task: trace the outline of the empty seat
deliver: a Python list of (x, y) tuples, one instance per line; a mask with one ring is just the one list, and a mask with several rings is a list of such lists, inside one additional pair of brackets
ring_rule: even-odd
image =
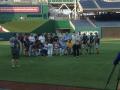
[(93, 1), (91, 0), (80, 0), (80, 4), (82, 5), (83, 9), (84, 9), (97, 8), (97, 7)]
[(106, 2), (103, 0), (96, 0), (96, 1), (101, 8), (120, 8), (120, 2)]

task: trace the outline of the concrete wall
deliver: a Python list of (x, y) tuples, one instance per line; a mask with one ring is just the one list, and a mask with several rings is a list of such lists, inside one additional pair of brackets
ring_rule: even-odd
[(105, 27), (101, 29), (102, 31), (102, 38), (120, 38), (120, 27)]

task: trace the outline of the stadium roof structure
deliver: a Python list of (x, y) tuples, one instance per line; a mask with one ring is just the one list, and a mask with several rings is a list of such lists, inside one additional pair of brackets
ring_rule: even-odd
[(62, 4), (60, 3), (65, 4), (73, 4), (75, 0), (48, 0), (48, 2), (54, 4), (52, 3), (57, 4)]
[(100, 7), (101, 8), (116, 8), (114, 9), (119, 8), (120, 10), (120, 2), (106, 2), (103, 0), (95, 0), (98, 4)]
[(80, 0), (80, 4), (82, 5), (83, 9), (96, 9), (97, 7), (95, 3), (94, 4), (93, 0)]
[(98, 0), (80, 0), (79, 2), (81, 5), (83, 9), (83, 11), (111, 11), (109, 12), (114, 11), (120, 11), (120, 1), (112, 2), (112, 1)]
[(75, 26), (84, 27), (93, 27), (90, 22), (89, 22), (85, 19), (81, 19), (79, 20), (72, 20), (72, 22)]

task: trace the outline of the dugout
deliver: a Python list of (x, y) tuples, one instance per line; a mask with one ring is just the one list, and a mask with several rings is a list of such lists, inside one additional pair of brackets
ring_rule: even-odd
[(55, 29), (56, 33), (61, 33), (62, 32), (63, 33), (68, 32), (72, 32), (73, 30), (72, 26), (69, 20), (57, 20), (53, 21), (55, 22)]
[(0, 41), (8, 41), (11, 37), (15, 35), (15, 33), (6, 33), (2, 32), (4, 33), (0, 33)]
[(66, 33), (66, 32), (70, 33), (71, 29), (69, 28), (58, 28), (57, 30), (56, 28), (56, 33)]

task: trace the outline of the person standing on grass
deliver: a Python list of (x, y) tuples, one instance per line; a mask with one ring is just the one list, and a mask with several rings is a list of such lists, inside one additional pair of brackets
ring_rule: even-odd
[(20, 33), (21, 34), (17, 34), (17, 38), (20, 42), (21, 50), (20, 49), (20, 54), (21, 56), (24, 51), (24, 34)]
[(73, 43), (71, 39), (69, 39), (66, 44), (67, 46), (67, 55), (71, 55), (73, 50), (72, 51)]
[(73, 52), (73, 56), (76, 56), (76, 36), (75, 32), (73, 32), (72, 37), (73, 48), (72, 46), (73, 50), (72, 49)]
[(60, 56), (65, 55), (66, 44), (63, 38), (61, 38), (59, 39), (60, 47), (60, 51), (59, 49), (60, 53)]
[(77, 38), (77, 33), (74, 32), (72, 35), (72, 39), (73, 47), (72, 45), (73, 55), (74, 57), (79, 56), (80, 52), (79, 54), (80, 44), (78, 36)]
[(54, 55), (59, 55), (60, 54), (59, 52), (60, 48), (59, 50), (60, 46), (60, 45), (59, 41), (54, 41), (53, 44), (53, 49)]
[(44, 44), (45, 42), (45, 36), (42, 34), (41, 33), (38, 37), (38, 41), (39, 39), (41, 43)]
[(30, 57), (31, 56), (33, 55), (33, 48), (32, 48), (35, 41), (35, 37), (32, 33), (28, 38), (30, 42), (29, 49), (29, 53), (28, 51)]
[(87, 33), (83, 33), (82, 42), (82, 47), (83, 51), (82, 49), (83, 53), (82, 51), (83, 54), (88, 54), (88, 41), (89, 39), (87, 35), (85, 34)]
[(53, 38), (52, 34), (48, 33), (48, 39), (47, 37), (48, 47), (48, 53), (47, 51), (48, 56), (53, 56)]
[(95, 44), (96, 54), (99, 54), (99, 51), (100, 39), (97, 32), (96, 34), (95, 32)]
[(94, 45), (95, 41), (94, 43), (94, 37), (93, 33), (90, 33), (89, 40), (89, 54), (94, 54)]
[(19, 65), (18, 64), (19, 60), (17, 59), (19, 59), (20, 49), (20, 44), (19, 40), (15, 37), (11, 37), (13, 38), (10, 38), (10, 44), (12, 57), (11, 64), (12, 64), (12, 68), (18, 67)]
[(29, 35), (25, 34), (24, 39), (23, 43), (24, 41), (24, 54), (25, 56), (29, 56), (29, 50), (30, 42), (28, 38), (28, 36)]

